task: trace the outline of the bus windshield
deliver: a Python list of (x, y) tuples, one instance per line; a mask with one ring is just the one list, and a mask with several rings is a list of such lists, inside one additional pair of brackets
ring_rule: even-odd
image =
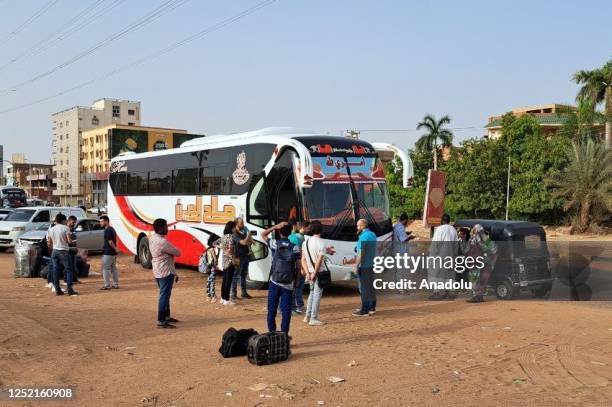
[(306, 217), (310, 220), (320, 220), (324, 227), (323, 238), (342, 240), (356, 240), (356, 221), (360, 218), (366, 219), (369, 223), (372, 230), (379, 236), (388, 233), (392, 227), (390, 219), (388, 195), (384, 178), (384, 172), (382, 164), (374, 157), (313, 157), (314, 171), (314, 179), (313, 186), (303, 190)]

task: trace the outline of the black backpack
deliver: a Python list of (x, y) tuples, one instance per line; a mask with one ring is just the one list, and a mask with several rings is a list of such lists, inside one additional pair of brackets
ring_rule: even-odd
[(294, 251), (294, 245), (288, 241), (278, 241), (276, 249), (272, 260), (271, 275), (271, 280), (278, 283), (284, 284), (288, 284), (293, 282), (295, 278), (296, 268), (296, 261)]
[(262, 365), (271, 364), (287, 360), (291, 354), (290, 347), (290, 340), (288, 335), (284, 332), (269, 332), (264, 334), (252, 336), (248, 342), (247, 356), (250, 363), (257, 365)]
[(244, 329), (236, 330), (235, 328), (231, 327), (223, 334), (221, 346), (218, 350), (224, 358), (240, 356), (245, 356), (247, 353), (248, 340), (251, 337), (259, 333), (253, 329)]

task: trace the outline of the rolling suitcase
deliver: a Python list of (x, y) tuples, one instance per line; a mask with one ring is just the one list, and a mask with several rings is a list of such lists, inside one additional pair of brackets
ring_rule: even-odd
[(290, 354), (290, 341), (288, 335), (283, 332), (269, 332), (267, 333), (253, 336), (248, 340), (247, 356), (250, 363), (257, 365), (271, 364), (286, 360), (287, 360)]

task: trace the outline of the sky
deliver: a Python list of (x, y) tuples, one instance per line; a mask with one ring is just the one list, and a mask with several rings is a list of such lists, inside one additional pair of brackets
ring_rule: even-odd
[[(25, 153), (31, 162), (50, 162), (52, 134), (51, 113), (77, 105), (90, 105), (94, 100), (105, 97), (142, 101), (142, 125), (183, 128), (192, 133), (212, 135), (251, 130), (271, 126), (293, 126), (336, 135), (347, 129), (360, 129), (363, 140), (393, 143), (410, 149), (421, 134), (415, 126), (426, 113), (451, 116), (456, 142), (483, 135), (487, 118), (516, 107), (545, 103), (573, 103), (578, 86), (570, 80), (574, 71), (599, 67), (612, 57), (612, 1), (569, 2), (549, 1), (443, 1), (277, 0), (251, 14), (209, 32), (201, 38), (142, 63), (136, 61), (228, 19), (258, 4), (263, 0), (206, 1), (193, 0), (0, 0), (0, 141), (7, 159), (14, 153)], [(117, 39), (113, 36), (164, 4), (175, 8)], [(81, 29), (57, 39), (75, 21), (80, 22)], [(75, 58), (98, 44), (103, 45), (82, 58)], [(118, 68), (132, 65), (111, 75)]]

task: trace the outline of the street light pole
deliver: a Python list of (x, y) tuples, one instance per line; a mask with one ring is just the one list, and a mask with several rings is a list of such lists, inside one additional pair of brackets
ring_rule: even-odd
[(505, 220), (508, 221), (509, 213), (509, 204), (510, 184), (511, 164), (511, 158), (509, 154), (508, 156), (508, 160), (507, 181), (506, 202), (506, 207)]

